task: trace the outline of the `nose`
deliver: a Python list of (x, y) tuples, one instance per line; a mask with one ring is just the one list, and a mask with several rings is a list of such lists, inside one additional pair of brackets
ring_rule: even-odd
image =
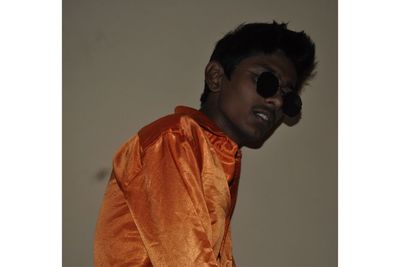
[(280, 110), (282, 108), (283, 104), (283, 98), (281, 94), (279, 93), (278, 93), (274, 95), (274, 96), (266, 98), (265, 101), (267, 104), (272, 106), (276, 109), (274, 110)]

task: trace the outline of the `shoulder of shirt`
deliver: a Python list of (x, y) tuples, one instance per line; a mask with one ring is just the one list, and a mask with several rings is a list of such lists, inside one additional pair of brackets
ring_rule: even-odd
[(196, 127), (198, 130), (201, 126), (190, 116), (186, 114), (179, 113), (175, 113), (163, 117), (149, 124), (141, 129), (138, 133), (139, 141), (142, 149), (145, 150), (149, 146), (155, 142), (158, 138), (167, 133), (180, 135), (185, 137), (189, 140), (193, 140), (193, 134), (198, 131), (193, 131)]

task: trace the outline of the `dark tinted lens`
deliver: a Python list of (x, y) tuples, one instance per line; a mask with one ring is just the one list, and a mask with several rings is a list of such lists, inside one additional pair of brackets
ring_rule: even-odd
[(267, 98), (275, 95), (279, 87), (279, 81), (275, 75), (270, 72), (264, 72), (258, 77), (257, 82), (257, 90), (258, 94), (265, 98)]
[(282, 109), (284, 113), (290, 117), (293, 117), (299, 114), (301, 110), (302, 106), (302, 102), (301, 99), (298, 94), (297, 94), (293, 92), (288, 92), (284, 97), (284, 99)]

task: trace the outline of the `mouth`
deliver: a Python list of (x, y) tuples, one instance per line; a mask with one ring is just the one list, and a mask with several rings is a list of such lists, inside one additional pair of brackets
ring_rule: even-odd
[(265, 123), (271, 123), (275, 120), (274, 119), (273, 113), (265, 109), (256, 109), (258, 110), (253, 110), (253, 112), (258, 121)]
[(259, 112), (255, 112), (256, 117), (257, 117), (262, 120), (265, 121), (269, 121), (269, 119), (267, 115)]

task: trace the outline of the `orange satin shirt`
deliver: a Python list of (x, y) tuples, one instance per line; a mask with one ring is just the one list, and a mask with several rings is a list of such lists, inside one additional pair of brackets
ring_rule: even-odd
[(114, 157), (112, 173), (104, 197), (96, 228), (94, 247), (94, 266), (168, 266), (175, 267), (198, 266), (235, 266), (232, 253), (230, 222), (236, 200), (240, 173), (241, 152), (237, 145), (222, 132), (208, 117), (198, 110), (182, 106), (175, 109), (175, 113), (162, 118), (143, 128), (120, 149)]

